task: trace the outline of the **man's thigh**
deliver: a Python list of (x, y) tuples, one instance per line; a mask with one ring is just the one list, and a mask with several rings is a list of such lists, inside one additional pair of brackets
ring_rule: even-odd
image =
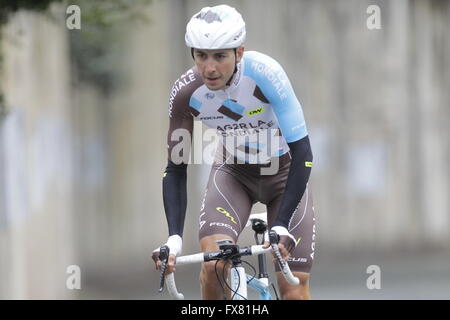
[(199, 239), (216, 234), (224, 234), (229, 236), (236, 242), (246, 223), (250, 214), (252, 205), (252, 201), (244, 185), (232, 174), (213, 166), (209, 179), (201, 207), (199, 219)]

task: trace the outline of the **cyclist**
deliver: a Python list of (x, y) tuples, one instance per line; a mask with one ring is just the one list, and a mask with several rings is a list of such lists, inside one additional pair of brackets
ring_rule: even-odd
[[(246, 37), (245, 22), (235, 9), (226, 5), (206, 7), (192, 17), (186, 27), (185, 41), (191, 52), (195, 65), (174, 82), (169, 101), (168, 163), (163, 177), (163, 198), (169, 233), (167, 244), (170, 249), (168, 272), (174, 272), (176, 257), (181, 252), (185, 213), (187, 204), (186, 175), (194, 118), (215, 129), (222, 140), (218, 147), (203, 200), (199, 220), (199, 241), (203, 251), (219, 250), (215, 240), (230, 239), (235, 243), (247, 221), (253, 204), (259, 202), (266, 204), (269, 227), (280, 235), (280, 250), (294, 274), (302, 283), (297, 286), (289, 285), (276, 265), (278, 285), (283, 299), (309, 299), (309, 277), (314, 255), (315, 223), (311, 192), (308, 184), (312, 163), (312, 154), (302, 109), (286, 74), (278, 62), (266, 55), (255, 51), (244, 51), (243, 43)], [(200, 278), (203, 299), (221, 299), (223, 294), (217, 272), (223, 270), (211, 262), (202, 264)], [(153, 257), (158, 269), (160, 265), (155, 251)], [(269, 174), (263, 170), (277, 169)]]

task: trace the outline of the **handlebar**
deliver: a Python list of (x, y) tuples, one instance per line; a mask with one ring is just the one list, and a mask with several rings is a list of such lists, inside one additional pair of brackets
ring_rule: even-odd
[[(221, 251), (208, 252), (200, 253), (178, 257), (176, 261), (176, 265), (185, 265), (205, 262), (209, 261), (220, 260), (226, 258), (230, 254), (225, 250), (219, 250)], [(174, 273), (171, 273), (165, 277), (166, 285), (170, 296), (177, 300), (184, 299), (184, 295), (177, 290), (175, 280)], [(245, 247), (239, 249), (239, 253), (236, 255), (243, 256), (252, 256), (262, 254), (270, 251), (272, 248), (265, 248), (261, 245), (255, 245), (251, 246)]]
[(289, 284), (294, 285), (299, 285), (300, 281), (298, 278), (293, 275), (291, 271), (287, 262), (283, 260), (278, 245), (277, 245), (279, 241), (279, 236), (276, 232), (272, 231), (269, 232), (269, 237), (271, 245), (276, 257), (281, 270), (285, 278), (288, 282)]
[[(219, 260), (226, 258), (228, 254), (224, 249), (219, 251), (207, 252), (183, 256), (176, 258), (176, 265), (184, 265)], [(265, 248), (261, 245), (254, 245), (246, 247), (240, 248), (238, 255), (243, 256), (252, 256), (262, 254), (270, 251), (270, 248)]]
[[(223, 249), (219, 251), (198, 253), (179, 257), (175, 260), (177, 265), (184, 265), (230, 258), (234, 256), (254, 256), (268, 252), (273, 249), (285, 279), (292, 285), (298, 285), (300, 282), (298, 278), (293, 275), (287, 263), (282, 259), (278, 245), (279, 236), (274, 232), (275, 236), (270, 231), (269, 236), (271, 241), (271, 247), (263, 248), (263, 245), (255, 245), (239, 248), (237, 252), (231, 250)], [(174, 273), (169, 273), (165, 278), (165, 282), (170, 296), (175, 299), (184, 299), (184, 295), (178, 292), (175, 281)], [(161, 273), (162, 277), (164, 273)]]
[(169, 294), (173, 299), (178, 300), (182, 300), (184, 299), (184, 295), (183, 294), (178, 292), (175, 282), (174, 273), (169, 273), (165, 278), (165, 280)]

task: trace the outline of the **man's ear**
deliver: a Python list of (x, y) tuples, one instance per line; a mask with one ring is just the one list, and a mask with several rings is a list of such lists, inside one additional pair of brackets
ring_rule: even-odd
[(243, 56), (245, 48), (244, 46), (241, 46), (236, 49), (236, 59), (237, 63), (240, 62)]

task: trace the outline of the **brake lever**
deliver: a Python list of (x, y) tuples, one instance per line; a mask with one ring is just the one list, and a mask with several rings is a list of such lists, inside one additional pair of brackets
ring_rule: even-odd
[(281, 269), (284, 269), (285, 263), (281, 255), (278, 245), (280, 238), (280, 237), (275, 231), (271, 230), (269, 233), (269, 238), (271, 246), (274, 252), (277, 259), (279, 265)]
[(160, 287), (158, 291), (160, 294), (163, 290), (164, 286), (164, 274), (166, 270), (168, 262), (170, 248), (166, 245), (165, 245), (160, 248), (159, 260), (160, 259), (162, 263), (161, 263), (160, 282)]
[(269, 238), (271, 245), (275, 244), (277, 245), (279, 243), (280, 237), (275, 231), (271, 230), (269, 233)]

